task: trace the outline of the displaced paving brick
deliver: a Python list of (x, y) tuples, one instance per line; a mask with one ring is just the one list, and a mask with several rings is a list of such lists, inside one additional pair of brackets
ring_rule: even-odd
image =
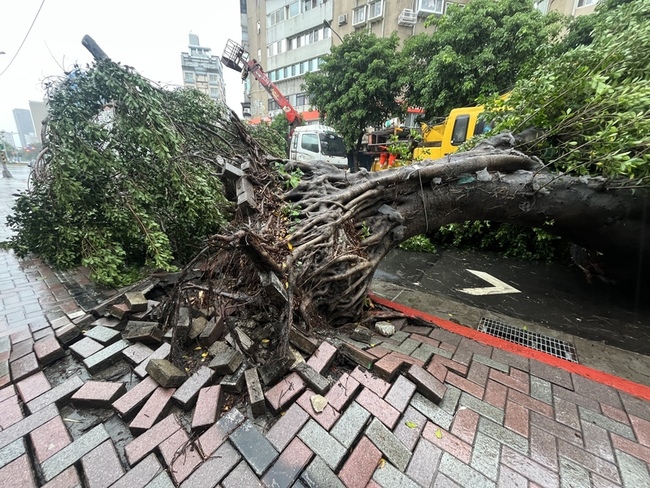
[(268, 470), (262, 479), (263, 485), (281, 488), (289, 488), (298, 477), (303, 468), (311, 461), (313, 454), (311, 450), (302, 442), (298, 438), (294, 438), (277, 460)]
[(180, 424), (174, 414), (171, 414), (156, 424), (151, 428), (125, 446), (125, 455), (130, 465), (133, 466), (138, 462), (149, 454), (162, 442), (181, 428)]
[(240, 394), (242, 394), (245, 383), (245, 372), (249, 367), (248, 363), (244, 362), (235, 373), (225, 376), (221, 379), (220, 384), (226, 392)]
[(133, 365), (137, 365), (149, 357), (153, 354), (153, 350), (147, 346), (141, 343), (137, 343), (128, 347), (122, 351), (123, 355), (128, 362)]
[(412, 365), (408, 370), (407, 375), (416, 385), (418, 391), (428, 399), (435, 403), (439, 403), (442, 399), (447, 389), (448, 388), (432, 375), (422, 368), (416, 365)]
[(355, 378), (351, 377), (348, 373), (344, 373), (333, 385), (329, 392), (325, 396), (331, 406), (341, 413), (352, 400), (359, 389), (360, 383)]
[(259, 375), (262, 382), (266, 387), (276, 383), (279, 379), (287, 373), (294, 360), (290, 358), (283, 358), (273, 361), (269, 361), (265, 364), (259, 367), (258, 370)]
[(168, 357), (171, 351), (171, 345), (168, 343), (163, 343), (146, 359), (137, 366), (134, 371), (141, 379), (147, 376), (146, 368), (149, 362), (153, 359), (164, 359)]
[(365, 488), (370, 480), (382, 456), (382, 454), (368, 438), (363, 436), (350, 455), (339, 473), (339, 477), (348, 488)]
[(355, 363), (367, 370), (371, 369), (373, 365), (377, 359), (376, 357), (362, 350), (347, 342), (343, 342), (340, 346), (340, 350), (341, 354)]
[(341, 444), (318, 424), (311, 418), (301, 430), (298, 436), (303, 442), (333, 470), (336, 470), (339, 464), (346, 452), (346, 448)]
[(292, 327), (289, 333), (289, 339), (290, 343), (302, 351), (310, 355), (314, 353), (318, 347), (318, 343), (314, 338), (306, 336), (306, 335)]
[(75, 324), (71, 323), (55, 330), (55, 337), (61, 344), (68, 345), (72, 343), (78, 338), (81, 333), (78, 327)]
[(212, 386), (206, 387), (200, 389), (192, 419), (192, 429), (195, 429), (210, 426), (216, 422), (221, 409), (222, 401), (222, 393), (220, 385), (216, 385)]
[(176, 388), (182, 385), (186, 378), (185, 372), (171, 363), (171, 361), (164, 359), (151, 359), (146, 368), (147, 373), (161, 386), (165, 388)]
[(311, 417), (297, 404), (293, 404), (277, 421), (266, 434), (267, 439), (271, 442), (278, 452), (281, 452), (289, 443), (307, 421)]
[(172, 388), (168, 388), (158, 387), (153, 393), (129, 425), (129, 428), (134, 435), (139, 434), (152, 427), (157, 422), (160, 417), (164, 416), (171, 406), (171, 400), (172, 396), (176, 390)]
[(123, 295), (125, 299), (129, 309), (132, 313), (146, 311), (148, 307), (148, 302), (145, 296), (142, 292), (138, 291), (128, 292)]
[(246, 462), (242, 460), (223, 481), (222, 484), (223, 488), (263, 488), (263, 485), (259, 482), (258, 478), (248, 466)]
[(118, 481), (111, 485), (111, 488), (141, 488), (147, 486), (164, 468), (162, 467), (155, 454), (152, 453), (122, 476)]
[(153, 322), (134, 321), (130, 320), (127, 324), (125, 330), (122, 334), (123, 338), (135, 343), (140, 342), (146, 344), (159, 344), (162, 339), (162, 332), (157, 323)]
[[(39, 371), (17, 383), (16, 386), (18, 392), (23, 402), (26, 403), (50, 389), (51, 386), (45, 375), (42, 371)], [(0, 398), (0, 402), (4, 399)]]
[(84, 382), (79, 376), (72, 376), (64, 382), (49, 390), (28, 403), (26, 405), (28, 411), (33, 414), (35, 412), (44, 408), (49, 405), (54, 403), (59, 406), (67, 401), (77, 390), (83, 386)]
[(180, 344), (184, 344), (187, 340), (191, 324), (191, 317), (190, 310), (186, 307), (179, 307), (176, 317), (175, 330), (176, 337)]
[(11, 342), (12, 345), (14, 346), (19, 343), (26, 340), (31, 339), (31, 333), (29, 329), (23, 329), (23, 330), (10, 334), (9, 338)]
[(121, 357), (121, 351), (130, 345), (129, 341), (120, 340), (106, 347), (100, 351), (83, 360), (83, 363), (91, 374), (94, 374), (111, 365), (118, 361)]
[(30, 338), (13, 345), (10, 356), (10, 361), (13, 361), (22, 357), (29, 353), (33, 352), (34, 346), (34, 342), (31, 337)]
[(301, 476), (301, 480), (306, 487), (311, 488), (319, 488), (323, 487), (332, 488), (346, 488), (338, 477), (320, 456), (316, 456), (312, 462), (307, 467)]
[[(192, 474), (182, 485), (183, 488), (210, 488), (216, 486), (242, 458), (229, 442), (225, 442), (219, 449), (200, 466)], [(240, 476), (243, 483), (252, 476), (257, 483), (238, 485), (233, 483), (237, 480), (234, 470), (229, 477), (232, 476), (230, 483), (234, 486), (241, 486), (241, 488), (252, 488), (259, 485), (257, 478), (252, 472), (247, 478), (244, 473)], [(245, 461), (240, 462), (250, 471)], [(227, 488), (226, 483), (224, 479), (223, 487)]]
[(365, 434), (393, 465), (402, 471), (406, 469), (411, 456), (411, 452), (401, 442), (385, 425), (375, 418), (366, 429)]
[(327, 404), (322, 412), (317, 412), (315, 411), (311, 402), (311, 397), (315, 395), (315, 393), (308, 389), (300, 396), (297, 402), (302, 408), (306, 412), (324, 428), (328, 431), (340, 417), (340, 413), (334, 409), (331, 405)]
[(141, 406), (158, 387), (158, 385), (153, 378), (147, 377), (134, 387), (123, 395), (113, 403), (113, 407), (121, 417), (129, 417), (137, 408)]
[(207, 327), (208, 321), (205, 317), (200, 316), (196, 318), (192, 319), (189, 332), (188, 333), (188, 341), (193, 341), (198, 338), (205, 329)]
[(197, 446), (205, 459), (212, 455), (227, 439), (229, 435), (233, 432), (244, 422), (245, 418), (236, 408), (233, 408), (224, 415), (211, 427), (204, 433), (199, 438), (197, 442)]
[(357, 438), (365, 427), (371, 414), (357, 403), (353, 402), (344, 412), (329, 433), (344, 446), (348, 448), (353, 445)]
[(366, 371), (357, 366), (350, 375), (363, 385), (375, 393), (380, 397), (384, 396), (390, 388), (390, 384), (369, 371)]
[(183, 429), (179, 429), (160, 444), (159, 449), (163, 457), (174, 480), (178, 485), (182, 482), (201, 464), (203, 460), (194, 443), (190, 441), (189, 437)]
[(207, 347), (211, 346), (214, 343), (220, 339), (223, 335), (225, 331), (225, 321), (221, 316), (217, 316), (212, 318), (207, 324), (205, 328), (198, 337), (199, 343)]
[(72, 395), (71, 400), (74, 405), (82, 407), (109, 408), (114, 401), (126, 392), (126, 388), (123, 382), (110, 382), (94, 381), (90, 380), (85, 382), (83, 386)]
[(359, 394), (356, 399), (358, 403), (391, 429), (394, 427), (400, 416), (400, 412), (382, 399), (368, 388), (364, 388)]
[(392, 382), (395, 377), (403, 368), (405, 364), (404, 360), (393, 353), (384, 356), (375, 363), (372, 370), (379, 376), (387, 381)]
[(393, 384), (384, 398), (384, 400), (399, 411), (403, 412), (407, 406), (416, 389), (416, 385), (404, 377), (401, 374)]
[(230, 347), (229, 350), (218, 354), (213, 358), (209, 364), (210, 368), (214, 370), (217, 375), (233, 374), (241, 365), (244, 359), (242, 354), (238, 351)]
[(35, 487), (37, 486), (35, 478), (28, 455), (24, 454), (0, 469), (0, 486), (4, 486), (6, 487), (13, 486), (22, 488)]
[(81, 458), (81, 462), (87, 483), (88, 488), (104, 488), (110, 486), (124, 474), (124, 470), (121, 464), (116, 451), (111, 440), (104, 442), (87, 454)]
[(54, 454), (42, 463), (41, 467), (44, 479), (48, 481), (71, 466), (72, 466), (88, 453), (104, 442), (111, 439), (103, 424), (100, 424)]
[(278, 456), (277, 452), (270, 442), (262, 435), (252, 422), (246, 419), (230, 436), (231, 441), (250, 465), (257, 475), (261, 475)]
[(272, 388), (266, 392), (265, 397), (273, 413), (276, 414), (288, 407), (306, 388), (306, 383), (298, 374), (294, 372), (280, 381)]
[(48, 365), (62, 357), (65, 353), (55, 335), (49, 335), (44, 338), (37, 341), (34, 345), (34, 352), (39, 362), (43, 366)]
[(10, 363), (11, 376), (13, 381), (17, 382), (38, 371), (40, 371), (40, 366), (34, 353), (30, 353)]
[(33, 332), (33, 337), (34, 341), (38, 341), (48, 337), (50, 336), (54, 336), (54, 330), (50, 327), (49, 327)]
[(0, 389), (0, 401), (3, 401), (17, 394), (14, 385), (9, 384), (7, 387)]
[(130, 312), (130, 309), (127, 303), (117, 303), (111, 305), (109, 309), (109, 313), (114, 317), (121, 320), (128, 316)]
[(453, 420), (453, 414), (451, 414), (429, 400), (417, 392), (413, 397), (410, 405), (421, 413), (437, 425), (445, 429), (449, 429)]
[(245, 378), (248, 392), (249, 404), (254, 417), (265, 414), (267, 412), (264, 394), (256, 367), (245, 371)]
[(105, 346), (113, 343), (120, 339), (121, 333), (114, 329), (101, 326), (96, 326), (89, 330), (84, 333), (85, 336), (88, 337)]
[(81, 360), (83, 360), (102, 350), (104, 346), (98, 342), (88, 337), (86, 337), (69, 346), (70, 350), (74, 356)]
[(173, 396), (173, 400), (182, 408), (186, 410), (194, 406), (200, 390), (212, 381), (215, 374), (209, 367), (202, 366), (183, 383), (176, 391)]
[(307, 363), (299, 363), (292, 368), (305, 380), (310, 388), (319, 394), (324, 395), (330, 387), (329, 381), (323, 376), (317, 372)]
[(66, 427), (63, 422), (62, 417), (58, 415), (30, 433), (30, 437), (36, 459), (40, 464), (57, 452), (72, 442), (71, 438)]

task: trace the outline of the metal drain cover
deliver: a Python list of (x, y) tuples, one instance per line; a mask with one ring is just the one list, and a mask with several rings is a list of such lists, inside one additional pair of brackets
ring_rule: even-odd
[(577, 353), (574, 345), (565, 341), (550, 337), (511, 326), (497, 320), (481, 317), (477, 330), (499, 338), (543, 352), (559, 358), (578, 363)]

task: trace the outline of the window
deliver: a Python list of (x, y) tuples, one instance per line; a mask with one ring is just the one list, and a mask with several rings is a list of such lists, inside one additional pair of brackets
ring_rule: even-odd
[(303, 8), (303, 12), (306, 12), (314, 8), (323, 3), (323, 0), (302, 0)]
[(218, 98), (219, 96), (219, 92), (217, 88), (211, 87), (210, 90), (210, 96), (214, 98)]
[(300, 14), (300, 5), (299, 1), (296, 1), (288, 5), (289, 17), (290, 18), (294, 17)]
[(306, 133), (302, 135), (301, 143), (301, 147), (306, 150), (317, 153), (319, 152), (319, 140), (317, 134)]
[(431, 14), (443, 14), (444, 8), (444, 0), (418, 0), (418, 13)]
[[(361, 24), (366, 22), (366, 7), (364, 4), (364, 6), (357, 8), (353, 10), (353, 18), (352, 22), (354, 26), (355, 25)], [(419, 0), (422, 1), (424, 0)]]
[(469, 121), (470, 115), (461, 115), (456, 118), (454, 124), (454, 128), (453, 128), (451, 144), (457, 146), (461, 144), (466, 141)]
[(304, 93), (298, 93), (300, 94), (296, 94), (296, 105), (298, 106), (307, 105), (309, 104), (309, 100), (308, 96)]
[(577, 6), (578, 8), (587, 6), (595, 4), (599, 1), (597, 0), (577, 0)]
[(259, 20), (257, 22), (257, 33), (259, 34), (261, 31), (261, 24)]
[(267, 27), (271, 27), (285, 20), (285, 9), (284, 7), (282, 8), (277, 10), (273, 12), (267, 16)]
[(278, 110), (280, 108), (278, 104), (275, 100), (271, 99), (269, 99), (268, 102), (268, 109), (269, 111)]
[(303, 74), (309, 71), (309, 67), (308, 69), (309, 64), (308, 61), (303, 61), (305, 62), (301, 62), (300, 67), (300, 74)]
[(383, 1), (379, 0), (379, 1), (372, 2), (368, 4), (368, 17), (370, 20), (374, 19), (381, 18), (383, 14)]
[(215, 84), (219, 82), (218, 76), (214, 74), (209, 74), (209, 83), (214, 84)]
[(316, 58), (309, 61), (310, 65), (310, 69), (309, 70), (310, 72), (317, 71), (318, 69), (318, 58), (317, 60)]
[(185, 82), (190, 83), (194, 83), (195, 81), (195, 76), (193, 72), (184, 72), (184, 78)]

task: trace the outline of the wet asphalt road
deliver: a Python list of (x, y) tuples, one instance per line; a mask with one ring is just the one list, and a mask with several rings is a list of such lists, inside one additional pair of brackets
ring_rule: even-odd
[[(418, 291), (447, 298), (476, 307), (535, 323), (570, 334), (650, 356), (650, 304), (646, 298), (632, 290), (619, 290), (616, 286), (599, 282), (588, 284), (580, 270), (570, 263), (555, 263), (549, 264), (506, 258), (494, 254), (468, 251), (442, 250), (437, 254), (407, 252), (397, 249), (388, 254), (375, 274), (375, 278), (400, 285)], [(472, 295), (459, 291), (464, 288), (481, 288), (493, 285), (469, 272), (468, 269), (485, 272), (521, 292), (492, 295)]]

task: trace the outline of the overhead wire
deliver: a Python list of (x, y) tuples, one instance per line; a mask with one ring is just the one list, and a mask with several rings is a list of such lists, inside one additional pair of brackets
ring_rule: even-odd
[(45, 0), (42, 1), (34, 18), (32, 21), (30, 26), (20, 45), (12, 58), (9, 63), (1, 73), (0, 71), (0, 77), (4, 75), (4, 74), (9, 68), (12, 64), (20, 52), (32, 29), (40, 13), (45, 2)]

